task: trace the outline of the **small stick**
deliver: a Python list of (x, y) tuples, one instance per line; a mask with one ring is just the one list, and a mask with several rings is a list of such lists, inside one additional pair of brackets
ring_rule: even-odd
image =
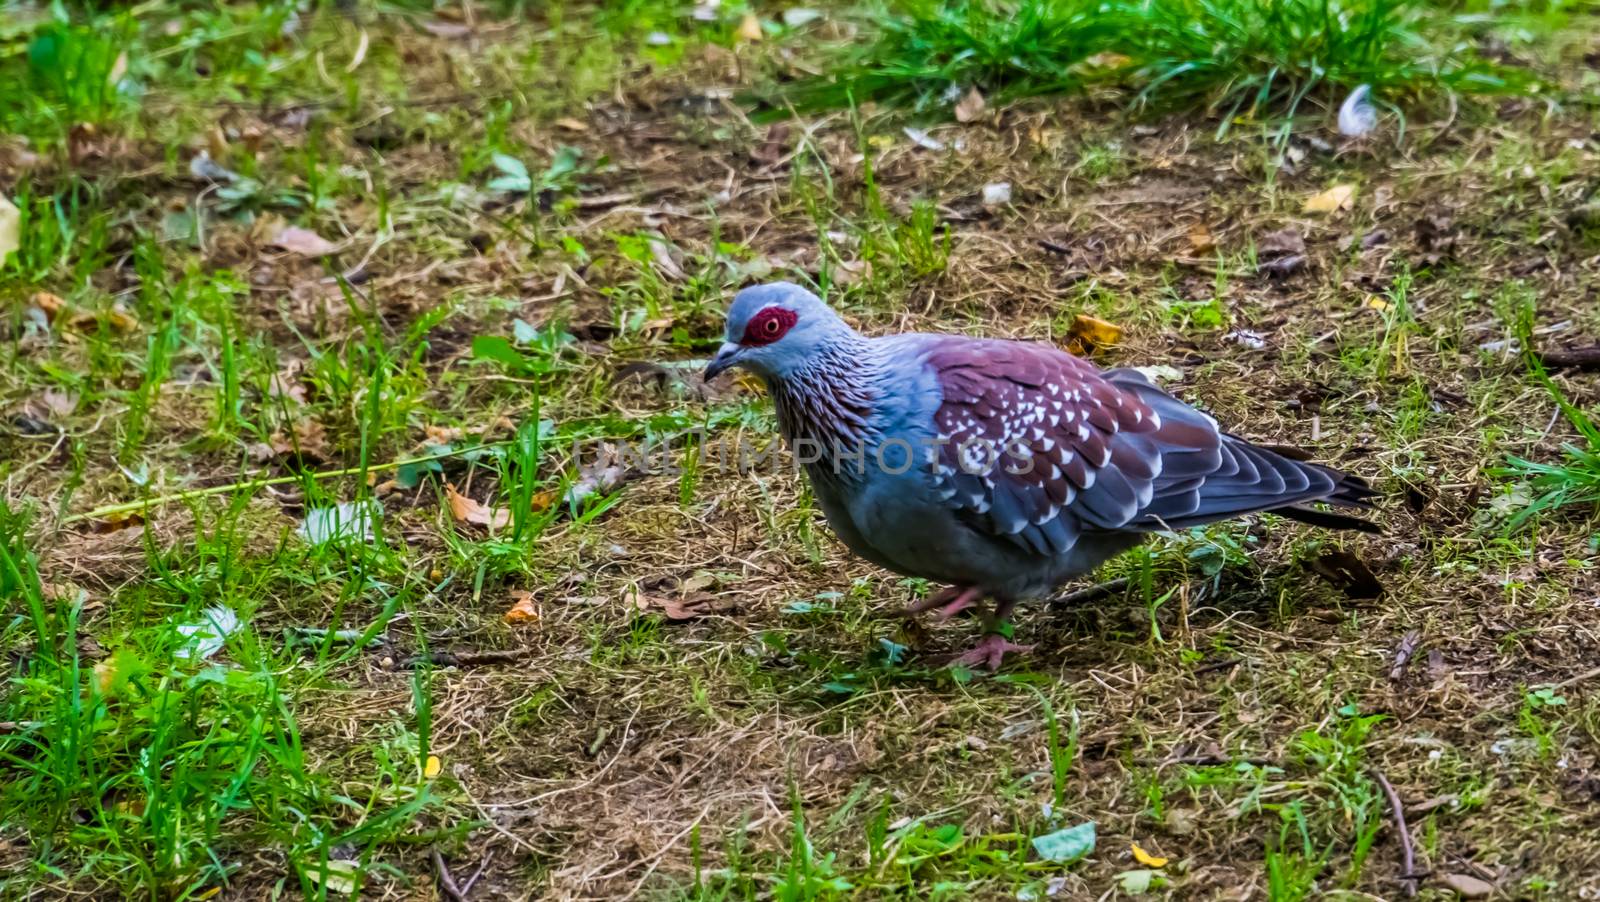
[(1600, 346), (1595, 347), (1565, 350), (1554, 349), (1534, 352), (1545, 366), (1553, 368), (1571, 368), (1591, 370), (1600, 369)]
[(1196, 667), (1191, 674), (1196, 676), (1218, 671), (1230, 669), (1243, 663), (1243, 658), (1232, 658)]
[(434, 847), (430, 853), (441, 891), (455, 902), (465, 902), (466, 896), (456, 883), (439, 851)]
[(493, 857), (494, 851), (491, 847), (485, 855), (483, 859), (472, 875), (461, 888), (461, 892), (463, 899), (470, 894), (473, 888), (486, 869)]
[(1097, 600), (1117, 593), (1126, 589), (1130, 582), (1130, 578), (1124, 577), (1071, 592), (1067, 594), (1047, 601), (1047, 605), (1075, 605)]
[(1596, 668), (1561, 681), (1543, 685), (1536, 688), (1555, 689), (1564, 689), (1574, 685), (1600, 676), (1600, 668)]
[(510, 650), (470, 650), (458, 652), (439, 651), (411, 657), (400, 664), (401, 669), (410, 668), (425, 663), (437, 666), (454, 666), (461, 667), (515, 663), (527, 657), (530, 652), (524, 648)]
[(1039, 239), (1038, 244), (1045, 251), (1057, 254), (1065, 255), (1069, 255), (1073, 252), (1071, 248), (1054, 241), (1047, 239)]
[(1380, 785), (1391, 807), (1402, 847), (1403, 863), (1403, 872), (1401, 877), (1407, 897), (1415, 897), (1417, 890), (1417, 876), (1415, 872), (1414, 852), (1411, 838), (1404, 814), (1403, 806), (1394, 788), (1381, 770), (1374, 768), (1370, 771)]

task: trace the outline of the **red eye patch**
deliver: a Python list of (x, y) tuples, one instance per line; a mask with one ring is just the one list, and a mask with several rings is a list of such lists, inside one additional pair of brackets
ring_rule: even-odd
[(769, 306), (759, 311), (749, 319), (743, 336), (740, 343), (746, 346), (760, 346), (770, 344), (783, 337), (798, 319), (798, 314), (791, 310), (777, 306)]

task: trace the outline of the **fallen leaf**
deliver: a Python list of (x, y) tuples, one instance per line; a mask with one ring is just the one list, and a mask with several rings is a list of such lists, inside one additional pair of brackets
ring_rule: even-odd
[(1162, 868), (1170, 861), (1167, 857), (1155, 856), (1143, 849), (1137, 842), (1132, 842), (1131, 847), (1135, 860), (1149, 868)]
[(1044, 860), (1061, 863), (1069, 863), (1082, 858), (1093, 851), (1096, 841), (1096, 826), (1093, 820), (1042, 836), (1033, 838), (1031, 844), (1035, 852)]
[(1494, 893), (1494, 885), (1477, 877), (1459, 873), (1449, 873), (1441, 876), (1440, 883), (1445, 887), (1465, 898), (1478, 898), (1490, 896)]
[(293, 226), (286, 226), (275, 235), (269, 243), (285, 251), (304, 257), (322, 257), (337, 253), (341, 246), (329, 241), (311, 230)]
[(1382, 313), (1388, 311), (1392, 305), (1386, 299), (1373, 295), (1368, 295), (1364, 300), (1362, 306)]
[(453, 517), (457, 522), (487, 527), (492, 531), (504, 528), (511, 523), (511, 511), (503, 509), (492, 510), (487, 506), (467, 496), (461, 494), (451, 485), (447, 483), (445, 487), (447, 501)]
[(139, 512), (109, 514), (105, 518), (89, 521), (87, 528), (87, 532), (98, 535), (104, 535), (130, 528), (141, 527), (147, 522), (145, 516)]
[(1092, 356), (1116, 344), (1124, 333), (1121, 327), (1111, 323), (1086, 314), (1076, 315), (1067, 335), (1066, 350), (1077, 356)]
[(580, 120), (570, 117), (563, 117), (555, 120), (554, 123), (557, 127), (573, 132), (585, 132), (589, 131), (589, 126)]
[(423, 774), (426, 779), (431, 779), (437, 777), (442, 770), (442, 763), (440, 758), (435, 755), (429, 755), (426, 760), (424, 765)]
[(754, 14), (745, 14), (734, 34), (740, 40), (748, 42), (758, 42), (764, 40), (764, 33), (759, 20)]
[(515, 590), (510, 594), (514, 601), (512, 607), (507, 610), (503, 616), (504, 623), (515, 625), (519, 624), (534, 623), (540, 619), (540, 613), (531, 593), (525, 590)]
[(954, 106), (954, 115), (958, 122), (965, 123), (970, 123), (981, 117), (986, 108), (986, 100), (975, 86), (969, 89)]
[(1383, 595), (1385, 588), (1368, 566), (1357, 556), (1347, 551), (1338, 550), (1326, 553), (1312, 561), (1311, 568), (1352, 599), (1376, 599)]
[(458, 427), (444, 427), (431, 424), (426, 424), (424, 428), (426, 444), (441, 446), (448, 445), (462, 437), (463, 431)]
[(1352, 184), (1342, 184), (1330, 188), (1307, 199), (1304, 204), (1303, 211), (1310, 213), (1332, 213), (1351, 208), (1356, 192), (1356, 186)]
[(66, 307), (66, 302), (59, 296), (49, 292), (41, 291), (36, 293), (30, 298), (30, 303), (41, 310), (53, 322)]
[(642, 613), (659, 613), (672, 622), (681, 622), (720, 613), (732, 606), (710, 593), (698, 592), (682, 597), (648, 594), (634, 587), (629, 590), (628, 603)]
[(0, 195), (0, 267), (6, 263), (8, 256), (20, 248), (20, 234), (21, 216), (20, 211), (5, 195)]
[[(296, 459), (303, 462), (322, 463), (332, 459), (325, 427), (318, 421), (303, 418), (295, 423), (291, 434), (273, 433), (265, 447), (271, 453), (257, 462), (265, 463), (274, 458)], [(253, 453), (259, 453), (260, 449), (253, 449)]]
[(1215, 252), (1217, 248), (1216, 239), (1204, 223), (1197, 222), (1188, 229), (1188, 236), (1191, 252), (1196, 255), (1209, 255)]

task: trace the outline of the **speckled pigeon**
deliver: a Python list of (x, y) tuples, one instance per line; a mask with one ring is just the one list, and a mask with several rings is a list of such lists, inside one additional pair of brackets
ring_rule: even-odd
[(809, 475), (820, 507), (837, 534), (854, 553), (891, 571), (951, 586), (910, 608), (912, 613), (937, 608), (944, 618), (992, 597), (996, 604), (982, 640), (954, 663), (998, 667), (1005, 653), (1030, 650), (1010, 642), (1009, 614), (1017, 601), (1041, 596), (1138, 544), (1147, 533), (1188, 527), (1264, 511), (1325, 527), (1376, 530), (1368, 520), (1308, 506), (1315, 502), (1366, 509), (1375, 493), (1359, 478), (1230, 436), (1212, 418), (1167, 394), (1135, 369), (1104, 370), (1046, 344), (941, 334), (902, 334), (867, 338), (848, 325), (815, 295), (792, 283), (748, 287), (736, 294), (726, 319), (725, 342), (706, 369), (707, 380), (736, 365), (758, 374), (769, 388), (784, 438)]

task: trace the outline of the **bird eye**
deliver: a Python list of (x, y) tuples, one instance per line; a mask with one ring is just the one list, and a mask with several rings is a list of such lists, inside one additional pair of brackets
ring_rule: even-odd
[(775, 334), (779, 331), (780, 325), (776, 319), (770, 319), (765, 322), (764, 327), (765, 331), (769, 334)]

